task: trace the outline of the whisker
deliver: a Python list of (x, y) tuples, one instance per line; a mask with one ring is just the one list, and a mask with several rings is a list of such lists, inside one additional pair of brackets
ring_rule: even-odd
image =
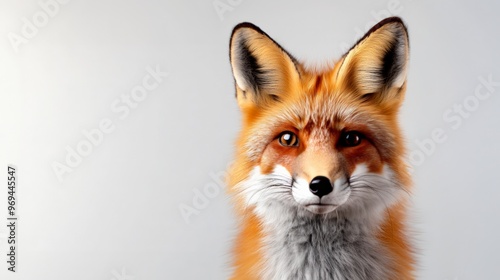
[(377, 174), (369, 173), (368, 174), (364, 174), (352, 176), (351, 179), (354, 182), (359, 181), (357, 182), (363, 181), (367, 181), (372, 182), (373, 180), (384, 181), (380, 183), (383, 184), (384, 182), (384, 188), (386, 186), (385, 184), (387, 184), (391, 187), (397, 188), (403, 190), (407, 195), (411, 195), (409, 190), (407, 189), (396, 180), (394, 179), (384, 177)]
[(272, 197), (275, 199), (280, 200), (287, 197), (287, 194), (291, 193), (293, 186), (294, 179), (289, 177), (278, 174), (270, 174), (262, 178), (257, 179), (253, 181), (249, 181), (245, 180), (235, 185), (235, 189), (237, 190), (236, 195), (243, 196), (245, 204), (242, 209), (245, 211), (256, 201), (260, 201), (262, 196)]
[[(383, 196), (389, 195), (394, 198), (397, 198), (395, 193), (391, 190), (398, 189), (403, 190), (408, 196), (409, 194), (408, 190), (403, 187), (399, 182), (393, 179), (384, 177), (376, 174), (364, 174), (360, 175), (352, 176), (350, 182), (349, 186), (351, 187), (353, 194), (359, 193), (369, 195), (375, 195), (380, 202), (383, 203), (385, 210), (390, 209), (386, 201)], [(386, 212), (389, 214), (389, 219), (392, 219), (390, 212)]]

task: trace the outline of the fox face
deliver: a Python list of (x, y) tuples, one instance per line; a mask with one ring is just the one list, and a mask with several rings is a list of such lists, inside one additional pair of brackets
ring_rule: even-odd
[(396, 116), (405, 94), (409, 46), (406, 27), (399, 18), (389, 18), (376, 25), (346, 54), (337, 62), (327, 69), (315, 70), (305, 67), (260, 29), (250, 23), (243, 23), (235, 27), (230, 41), (230, 57), (236, 88), (236, 97), (243, 116), (242, 131), (238, 140), (236, 161), (230, 173), (229, 184), (242, 209), (252, 208), (258, 216), (265, 217), (272, 222), (278, 221), (284, 212), (293, 211), (294, 215), (332, 217), (343, 216), (353, 218), (375, 218), (401, 198), (409, 182), (404, 159), (404, 149)]
[(336, 62), (320, 70), (306, 67), (260, 29), (248, 22), (235, 26), (230, 41), (230, 58), (235, 84), (237, 101), (242, 113), (242, 128), (236, 144), (236, 158), (229, 172), (228, 184), (241, 218), (241, 231), (236, 241), (233, 279), (413, 279), (414, 260), (411, 245), (407, 240), (405, 228), (405, 204), (410, 182), (404, 159), (405, 151), (397, 116), (405, 95), (409, 47), (407, 30), (400, 18), (388, 18), (377, 24), (344, 55)]

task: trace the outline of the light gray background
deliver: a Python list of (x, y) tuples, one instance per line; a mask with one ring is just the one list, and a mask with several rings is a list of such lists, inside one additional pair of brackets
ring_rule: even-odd
[[(414, 166), (414, 197), (411, 223), (416, 231), (419, 248), (419, 279), (499, 279), (500, 221), (500, 144), (500, 86), (493, 87), (489, 97), (474, 104), (474, 94), (482, 78), (500, 82), (499, 1), (460, 1), (384, 0), (355, 2), (325, 1), (256, 1), (245, 0), (195, 1), (68, 1), (30, 38), (15, 49), (9, 38), (13, 32), (21, 37), (23, 26), (42, 10), (38, 1), (0, 0), (0, 186), (0, 279), (224, 279), (228, 274), (227, 266), (235, 223), (227, 197), (223, 192), (217, 193), (218, 180), (232, 156), (233, 145), (240, 119), (234, 96), (234, 88), (228, 58), (228, 39), (233, 26), (244, 20), (257, 24), (298, 58), (310, 64), (323, 64), (336, 58), (377, 20), (391, 13), (401, 16), (408, 25), (411, 42), (411, 64), (407, 96), (401, 117), (410, 151), (423, 151), (416, 143), (432, 136), (433, 130), (440, 127), (447, 138), (438, 144)], [(6, 164), (18, 166), (18, 273), (7, 272), (6, 257)], [(109, 118), (115, 127), (71, 173), (64, 174), (61, 182), (53, 171), (54, 162), (65, 163), (66, 147), (74, 149), (85, 139), (81, 131), (97, 129), (100, 121)], [(148, 66), (170, 73), (124, 120), (110, 107), (122, 95), (128, 95), (148, 74)], [(465, 100), (476, 107), (457, 123), (444, 120), (443, 115)], [(197, 202), (198, 212), (185, 220), (178, 208), (192, 205)], [(213, 3), (229, 4), (230, 9), (218, 15)], [(209, 189), (212, 197), (202, 200), (196, 195)]]

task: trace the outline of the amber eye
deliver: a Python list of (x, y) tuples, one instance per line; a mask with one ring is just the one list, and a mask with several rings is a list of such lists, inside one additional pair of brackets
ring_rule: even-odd
[(343, 133), (342, 134), (340, 140), (340, 145), (346, 147), (353, 147), (358, 145), (361, 143), (363, 135), (359, 132), (355, 131), (348, 131)]
[(286, 131), (281, 133), (278, 139), (280, 144), (285, 147), (294, 147), (298, 146), (299, 142), (298, 137), (295, 133), (288, 131)]

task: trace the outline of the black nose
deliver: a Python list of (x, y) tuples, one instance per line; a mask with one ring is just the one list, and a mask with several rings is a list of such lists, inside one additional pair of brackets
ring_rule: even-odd
[(310, 191), (317, 196), (321, 198), (321, 197), (330, 193), (333, 189), (333, 187), (328, 178), (323, 176), (315, 176), (310, 183)]

